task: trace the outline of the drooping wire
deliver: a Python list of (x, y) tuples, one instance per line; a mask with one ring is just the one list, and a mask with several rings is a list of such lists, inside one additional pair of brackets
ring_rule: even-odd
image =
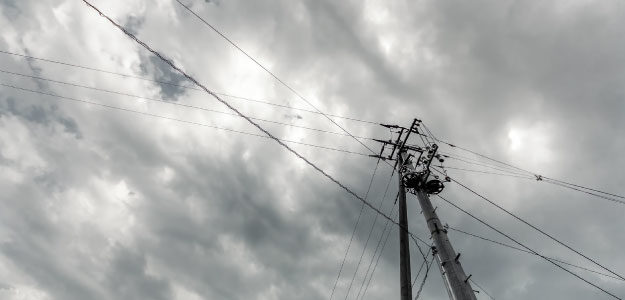
[[(625, 278), (617, 273), (611, 270), (599, 263), (595, 260), (587, 256), (565, 243), (547, 233), (543, 230), (523, 219), (489, 199), (453, 178), (449, 178), (454, 182), (475, 195), (489, 203), (495, 207), (535, 230), (554, 241), (589, 261), (603, 269), (620, 278), (625, 280)], [(435, 169), (434, 169), (436, 172), (441, 172)]]
[[(485, 241), (489, 242), (493, 244), (508, 248), (522, 252), (534, 255), (534, 253), (521, 248), (504, 243), (494, 240), (472, 233), (459, 229), (455, 228), (451, 226), (445, 226), (449, 229), (466, 235), (472, 237)], [(550, 259), (557, 262), (586, 271), (621, 281), (623, 280), (615, 276), (608, 274), (604, 273), (577, 265), (552, 257), (547, 257)]]
[[(368, 146), (354, 136), (342, 126), (323, 112), (288, 84), (244, 50), (240, 47), (223, 33), (204, 19), (194, 11), (188, 6), (184, 4), (179, 0), (174, 0), (203, 23), (243, 54), (271, 76), (277, 81), (289, 90), (300, 99), (307, 104), (316, 111), (324, 116), (332, 123), (354, 139), (356, 141), (373, 154), (377, 153)], [(385, 161), (383, 161), (389, 165), (391, 164)]]
[(88, 7), (94, 10), (100, 15), (130, 38), (157, 57), (176, 71), (224, 105), (248, 121), (252, 125), (269, 137), (275, 141), (284, 148), (313, 168), (318, 172), (358, 200), (362, 202), (368, 207), (384, 217), (385, 219), (389, 220), (395, 225), (405, 230), (411, 235), (425, 243), (422, 239), (416, 236), (406, 228), (386, 214), (374, 206), (369, 202), (349, 188), (293, 149), (258, 124), (242, 113), (228, 102), (224, 100), (214, 92), (210, 90), (194, 78), (185, 72), (171, 61), (145, 43), (102, 12), (87, 0), (82, 0)]
[[(240, 117), (238, 114), (215, 110), (204, 107), (180, 103), (157, 98), (147, 97), (111, 90), (62, 81), (52, 79), (43, 77), (30, 75), (8, 71), (0, 68), (0, 72), (12, 75), (24, 77), (70, 86), (93, 90), (123, 96), (155, 102), (163, 103), (187, 108), (196, 109), (208, 112), (222, 114), (231, 116)], [(347, 136), (347, 134), (320, 129), (297, 125), (250, 116), (249, 118), (253, 120), (297, 128), (324, 133), (336, 135)], [(362, 139), (373, 140), (373, 138), (357, 136), (355, 137)]]
[[(54, 97), (59, 99), (82, 103), (131, 113), (168, 120), (183, 123), (194, 125), (226, 131), (244, 135), (252, 136), (269, 139), (271, 139), (265, 135), (241, 131), (197, 122), (179, 119), (130, 109), (115, 106), (71, 97), (63, 96), (56, 94), (15, 86), (9, 84), (5, 84), (0, 82), (0, 86), (2, 86), (18, 90)], [(284, 139), (279, 139), (281, 142), (301, 145), (311, 147), (356, 155), (363, 156), (370, 156), (367, 154), (342, 149), (319, 145)]]
[[(38, 57), (16, 53), (3, 50), (0, 50), (0, 53), (14, 56), (21, 57), (27, 60), (36, 60), (56, 64), (77, 68), (104, 73), (127, 78), (131, 78), (140, 80), (150, 82), (172, 86), (180, 88), (198, 91), (202, 91), (202, 89), (191, 86), (187, 86), (165, 81), (158, 80), (129, 74), (110, 71), (76, 64), (50, 59)], [(282, 104), (279, 104), (264, 100), (254, 99), (225, 93), (215, 92), (215, 94), (229, 98), (241, 100), (288, 109), (322, 115), (318, 112), (313, 110), (304, 109)], [(325, 113), (330, 117), (348, 120), (368, 124), (377, 125), (380, 123), (361, 119), (337, 115)]]
[(470, 216), (472, 218), (507, 238), (513, 242), (545, 260), (550, 263), (572, 275), (608, 295), (616, 299), (622, 299), (608, 291), (593, 283), (577, 274), (573, 272), (547, 257), (542, 255), (520, 242), (513, 238), (509, 235), (496, 228), (477, 217), (460, 207), (454, 203), (439, 195), (436, 196), (441, 199), (455, 208)]
[(426, 280), (427, 280), (431, 265), (434, 259), (434, 255), (433, 254), (429, 265), (427, 258), (432, 250), (434, 245), (430, 244), (427, 252), (425, 254), (416, 240), (412, 239), (414, 243), (418, 249), (423, 259), (418, 271), (410, 287), (413, 288), (419, 276), (422, 271), (424, 266), (426, 269), (425, 274), (421, 282), (414, 298), (415, 300), (419, 299), (421, 293), (425, 284)]
[[(353, 241), (353, 239), (357, 230), (361, 217), (365, 207), (363, 202), (360, 209), (359, 214), (356, 221), (343, 258), (339, 268), (338, 274), (333, 286), (330, 296), (330, 300), (332, 299), (342, 272), (343, 268)], [(365, 199), (367, 199), (369, 193), (373, 183), (377, 170), (379, 166), (380, 158), (378, 158), (372, 175), (365, 195)], [(392, 179), (392, 174), (391, 177)]]
[[(625, 199), (625, 196), (623, 196), (611, 193), (606, 192), (591, 188), (582, 186), (576, 184), (570, 183), (556, 179), (544, 176), (543, 177), (543, 178), (554, 182), (571, 186), (588, 190), (599, 193), (605, 194), (611, 196), (620, 198)], [(592, 194), (591, 192), (591, 195), (599, 196), (596, 194)]]
[[(430, 247), (426, 253), (422, 253), (423, 258), (424, 258), (412, 283), (411, 286), (413, 289), (416, 282), (421, 273), (423, 268), (426, 267), (428, 270), (429, 272), (429, 267), (427, 264), (427, 258), (429, 255), (432, 249), (432, 246), (434, 245), (430, 245)], [(413, 241), (414, 243), (419, 249), (420, 247), (416, 241), (414, 240)]]
[[(374, 220), (369, 231), (367, 238), (364, 245), (359, 259), (351, 281), (347, 291), (345, 299), (347, 299), (351, 290), (351, 288), (357, 275), (360, 266), (368, 245), (370, 239), (373, 232), (378, 219), (377, 213), (374, 217)], [(377, 208), (381, 209), (387, 197), (388, 191), (392, 180), (395, 174), (395, 169), (393, 169), (390, 176), (385, 188), (383, 195), (382, 200)], [(357, 295), (356, 300), (360, 294), (360, 289)]]
[(435, 257), (433, 255), (426, 269), (426, 272), (424, 276), (414, 299), (417, 300), (418, 300), (420, 296), (424, 286), (427, 280), (429, 272), (433, 263)]

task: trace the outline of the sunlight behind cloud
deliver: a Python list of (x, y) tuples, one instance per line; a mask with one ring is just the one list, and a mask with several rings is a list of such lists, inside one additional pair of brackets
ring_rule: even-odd
[(546, 123), (538, 122), (528, 126), (518, 125), (511, 126), (507, 135), (507, 144), (509, 155), (513, 157), (514, 161), (518, 161), (527, 166), (538, 167), (553, 161), (553, 153), (551, 147), (552, 127)]

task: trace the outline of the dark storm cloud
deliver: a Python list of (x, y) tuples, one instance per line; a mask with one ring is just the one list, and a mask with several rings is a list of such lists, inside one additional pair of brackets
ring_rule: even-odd
[[(292, 155), (263, 140), (213, 132), (131, 115), (75, 106), (46, 104), (50, 99), (2, 88), (0, 95), (2, 190), (0, 261), (28, 280), (0, 273), (6, 293), (30, 284), (53, 299), (173, 299), (186, 293), (202, 299), (327, 299), (361, 204), (306, 166), (297, 166)], [(307, 1), (224, 2), (214, 5), (199, 1), (192, 6), (239, 42), (256, 46), (249, 52), (273, 64), (271, 69), (296, 87), (317, 89), (316, 97), (330, 110), (349, 108), (343, 114), (376, 121), (399, 123), (421, 116), (436, 133), (457, 143), (506, 160), (510, 155), (505, 143), (510, 126), (531, 127), (538, 122), (551, 123), (549, 148), (560, 155), (543, 171), (582, 180), (610, 191), (620, 191), (624, 178), (613, 166), (622, 166), (624, 145), (616, 137), (623, 132), (623, 54), (623, 11), (617, 6), (573, 6), (502, 1), (475, 4), (445, 1), (383, 3), (395, 23), (383, 31), (372, 21), (360, 2)], [(455, 174), (497, 201), (514, 207), (515, 212), (603, 262), (612, 257), (610, 267), (623, 271), (625, 263), (619, 253), (625, 243), (624, 236), (614, 236), (616, 228), (623, 228), (622, 209), (540, 183), (499, 181)], [(601, 294), (532, 256), (494, 247), (450, 232), (468, 273), (499, 299), (598, 299)], [(158, 45), (165, 55), (202, 56), (194, 65), (184, 65), (194, 74), (201, 74), (205, 67), (225, 72), (230, 66), (217, 47), (222, 44), (175, 4), (176, 9), (151, 5), (141, 14), (118, 15), (129, 30)], [(583, 262), (450, 184), (443, 193), (535, 248), (576, 263)], [(368, 187), (373, 161), (313, 151), (313, 160), (362, 196)], [(397, 232), (394, 228), (366, 298), (397, 298)], [(343, 298), (373, 221), (373, 213), (365, 208), (335, 296)], [(153, 56), (135, 52), (141, 73), (158, 81), (186, 84), (183, 78)], [(445, 222), (496, 239), (500, 238), (439, 201), (433, 200)], [(59, 8), (28, 2), (30, 17), (53, 24), (64, 20)], [(351, 295), (357, 290), (386, 220), (378, 218)], [(390, 175), (388, 166), (381, 164), (368, 200), (378, 206)], [(192, 96), (174, 85), (157, 84), (149, 87), (171, 101), (186, 101)], [(422, 297), (432, 299), (447, 299), (435, 266)], [(270, 110), (270, 117), (286, 118), (323, 128), (328, 124), (307, 116)], [(409, 204), (412, 230), (427, 240), (420, 212), (412, 197)], [(378, 43), (378, 38), (393, 32), (402, 38), (387, 55)], [(402, 50), (433, 52), (437, 63), (414, 60)], [(80, 41), (97, 45), (80, 51), (103, 55), (99, 38), (77, 37)], [(371, 137), (388, 138), (385, 132), (349, 124), (349, 128)], [(69, 15), (69, 19), (98, 18), (79, 4)], [(346, 141), (306, 136), (304, 141), (341, 147)], [(381, 210), (390, 212), (397, 189), (394, 179)], [(27, 23), (18, 13), (8, 17), (14, 2), (0, 2), (6, 18)], [(590, 278), (623, 295), (623, 284)], [(84, 74), (84, 81), (107, 83), (113, 79)], [(191, 119), (195, 115), (165, 109), (158, 111)], [(2, 66), (21, 67), (18, 61), (1, 58)], [(289, 128), (270, 128), (277, 136), (289, 135)], [(119, 98), (93, 97), (117, 106)], [(46, 71), (45, 66), (32, 63), (31, 72)], [(218, 117), (201, 116), (201, 122), (219, 122)], [(25, 37), (33, 30), (11, 28)], [(11, 38), (3, 35), (2, 45), (13, 45)], [(414, 270), (421, 263), (417, 255), (413, 255)], [(82, 91), (62, 91), (88, 98)], [(105, 25), (98, 34), (115, 32)], [(138, 88), (125, 81), (119, 88)], [(116, 4), (100, 4), (110, 12)], [(20, 145), (20, 151), (13, 151), (10, 145)], [(287, 95), (275, 88), (278, 97)]]

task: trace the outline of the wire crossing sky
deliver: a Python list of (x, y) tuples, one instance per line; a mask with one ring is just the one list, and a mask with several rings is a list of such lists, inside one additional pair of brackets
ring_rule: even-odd
[[(620, 5), (611, 2), (589, 3), (583, 1), (463, 3), (432, 1), (232, 1), (171, 0), (93, 1), (130, 39), (77, 0), (0, 0), (0, 205), (0, 299), (68, 300), (139, 299), (395, 299), (399, 297), (397, 202), (383, 200), (397, 193), (393, 168), (375, 167), (380, 141), (394, 137), (396, 130), (378, 124), (408, 125), (415, 118), (423, 120), (410, 146), (441, 145), (442, 160), (434, 168), (459, 183), (447, 182), (441, 195), (463, 210), (445, 204), (435, 209), (442, 221), (450, 223), (450, 238), (480, 299), (607, 299), (624, 297), (625, 247), (623, 209), (623, 173), (625, 144), (619, 139), (625, 126), (622, 80), (625, 76), (625, 20)], [(411, 245), (413, 293), (421, 299), (448, 299), (439, 272), (432, 259), (430, 244), (418, 203), (410, 196), (408, 200), (409, 229), (421, 245)], [(498, 232), (513, 238), (533, 251), (499, 237)], [(224, 102), (206, 101), (207, 90)]]

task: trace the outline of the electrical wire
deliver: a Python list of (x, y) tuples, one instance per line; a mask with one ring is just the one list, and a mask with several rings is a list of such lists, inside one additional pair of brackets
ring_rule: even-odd
[[(135, 110), (131, 109), (114, 106), (66, 96), (34, 90), (26, 88), (14, 86), (9, 84), (5, 84), (0, 82), (0, 86), (8, 87), (14, 89), (53, 97), (64, 100), (98, 106), (121, 111), (152, 117), (183, 123), (221, 130), (246, 135), (269, 139), (267, 136), (254, 133), (246, 132), (197, 122), (179, 119)], [(330, 147), (306, 143), (284, 139), (278, 139), (285, 143), (289, 143), (307, 146), (322, 149), (368, 157), (368, 154)]]
[[(372, 224), (368, 235), (364, 245), (358, 262), (351, 281), (349, 286), (347, 292), (345, 299), (347, 299), (355, 279), (363, 258), (368, 245), (370, 239), (378, 219), (377, 213), (374, 217), (374, 220)], [(382, 199), (377, 209), (381, 209), (387, 197), (390, 184), (395, 174), (395, 169), (393, 169), (390, 176), (385, 188)], [(360, 294), (360, 289), (357, 295), (356, 298), (357, 300)]]
[(418, 289), (415, 297), (414, 300), (418, 300), (420, 296), (424, 286), (427, 280), (429, 272), (433, 263), (434, 259), (434, 255), (433, 255), (426, 269), (426, 272), (422, 281), (420, 284), (419, 289)]
[[(576, 184), (570, 183), (560, 180), (545, 176), (532, 172), (502, 161), (495, 159), (471, 150), (450, 143), (439, 139), (436, 140), (453, 148), (457, 148), (464, 151), (471, 153), (475, 155), (500, 164), (532, 175), (538, 180), (536, 181), (542, 181), (554, 184), (554, 182), (558, 182), (562, 186), (594, 196), (614, 202), (622, 204), (625, 204), (625, 201), (620, 200), (597, 194), (598, 193), (623, 199), (625, 199), (625, 196), (620, 195), (603, 191), (596, 189)], [(580, 190), (581, 189), (592, 191), (597, 193)], [(572, 188), (574, 187), (581, 188), (579, 189)]]
[(441, 153), (442, 157), (448, 158), (462, 162), (463, 162), (467, 164), (474, 165), (482, 167), (484, 167), (498, 171), (505, 172), (518, 175), (527, 176), (534, 178), (534, 174), (526, 173), (520, 173), (517, 171), (513, 171), (509, 169), (500, 168), (495, 166), (490, 165), (477, 162), (470, 161), (460, 157), (458, 157), (454, 155)]
[(455, 208), (470, 216), (470, 217), (474, 219), (493, 230), (507, 238), (513, 242), (529, 251), (538, 256), (544, 259), (550, 263), (572, 275), (608, 295), (616, 299), (622, 299), (600, 287), (577, 274), (567, 269), (556, 262), (542, 255), (525, 245), (513, 238), (509, 235), (496, 228), (470, 213), (452, 202), (441, 196), (436, 195), (441, 199)]
[[(184, 8), (212, 30), (224, 39), (230, 44), (261, 68), (295, 95), (315, 110), (327, 118), (328, 120), (350, 136), (365, 148), (373, 154), (377, 153), (361, 141), (355, 137), (348, 131), (334, 120), (324, 113), (318, 108), (297, 91), (262, 64), (245, 51), (223, 33), (200, 16), (189, 7), (181, 2), (180, 0), (174, 0), (179, 4), (184, 7)], [(390, 165), (391, 164), (385, 161), (384, 162)]]
[[(472, 237), (495, 244), (501, 246), (515, 250), (534, 255), (534, 253), (521, 248), (517, 247), (504, 243), (471, 233), (447, 225), (446, 227), (449, 229), (466, 235)], [(623, 280), (615, 276), (608, 274), (604, 273), (577, 265), (552, 257), (548, 257), (549, 259), (583, 270), (614, 279), (621, 281)]]
[[(387, 220), (384, 228), (380, 236), (379, 242), (381, 242), (383, 237), (386, 232), (386, 236), (382, 244), (378, 255), (368, 280), (362, 293), (361, 300), (364, 299), (366, 293), (369, 287), (378, 265), (383, 252), (390, 236), (390, 233), (393, 227), (388, 227), (388, 231), (386, 231), (387, 226), (390, 222)], [(393, 216), (394, 208), (396, 207), (397, 201), (399, 194), (397, 194), (394, 205), (391, 209), (391, 213)], [(375, 251), (373, 256), (370, 262), (370, 266), (375, 256)], [(367, 276), (367, 272), (365, 275), (365, 281)], [(395, 218), (396, 216), (398, 214), (395, 214)]]
[[(584, 254), (561, 241), (532, 224), (499, 205), (482, 195), (458, 181), (450, 177), (451, 180), (470, 192), (494, 206), (509, 215), (549, 238), (554, 241), (570, 250), (603, 269), (620, 278), (625, 280), (624, 277), (602, 265), (595, 260), (585, 255)], [(435, 171), (440, 172), (436, 168)]]
[[(228, 102), (224, 100), (218, 95), (213, 92), (185, 72), (171, 61), (132, 34), (93, 5), (88, 0), (82, 0), (88, 7), (96, 11), (100, 16), (104, 18), (127, 36), (167, 64), (197, 86), (201, 88), (208, 94), (245, 119), (252, 125), (269, 137), (274, 140), (280, 145), (287, 150), (345, 191), (388, 220), (389, 220), (395, 225), (407, 231), (409, 235), (415, 235), (413, 233), (386, 214), (374, 206), (369, 202), (339, 181), (330, 175), (286, 144), (258, 124), (242, 113)], [(415, 236), (415, 238), (425, 243), (421, 238)]]
[[(426, 253), (422, 253), (422, 255), (424, 259), (421, 264), (415, 277), (411, 285), (412, 288), (414, 288), (414, 286), (422, 270), (425, 265), (429, 270), (429, 266), (427, 266), (427, 257), (431, 251), (433, 245), (430, 245), (430, 247)], [(420, 247), (417, 242), (413, 240), (416, 246), (420, 248)]]
[[(339, 269), (338, 274), (333, 286), (330, 296), (330, 300), (331, 300), (333, 296), (337, 286), (339, 280), (347, 257), (360, 220), (365, 207), (364, 202), (361, 206), (360, 211), (355, 224), (349, 241)], [(365, 199), (367, 198), (373, 183), (377, 170), (379, 166), (380, 158), (378, 158), (372, 175), (365, 195)], [(392, 174), (391, 177), (392, 179)]]
[[(0, 69), (1, 74), (2, 73), (24, 77), (70, 86), (93, 90), (118, 95), (155, 102), (165, 103), (165, 104), (200, 110), (208, 112), (238, 117), (240, 117), (238, 114), (220, 111), (198, 106), (185, 104), (177, 102), (169, 101), (162, 99), (142, 96), (111, 90), (62, 81), (52, 79), (43, 77), (24, 74)], [(253, 120), (297, 128), (313, 131), (336, 135), (347, 136), (345, 133), (329, 131), (321, 129), (297, 125), (250, 116), (249, 118)], [(374, 140), (373, 138), (357, 136), (357, 138), (370, 140)]]
[(530, 180), (534, 180), (535, 179), (529, 176), (520, 176), (511, 174), (501, 173), (492, 172), (486, 171), (469, 169), (459, 168), (447, 166), (440, 166), (432, 165), (432, 167), (435, 167), (442, 170), (447, 170), (447, 169), (451, 170), (455, 170), (471, 172), (478, 173), (488, 174), (504, 176), (510, 177), (521, 178)]
[(587, 194), (591, 195), (610, 201), (621, 204), (625, 204), (625, 201), (620, 200), (609, 197), (591, 192), (574, 187), (574, 186), (563, 184), (558, 181), (553, 181), (552, 179), (543, 177), (543, 181), (547, 182), (551, 184), (559, 186), (577, 191)]
[[(202, 91), (202, 89), (191, 86), (187, 86), (165, 81), (156, 80), (149, 78), (128, 74), (110, 71), (76, 64), (50, 59), (38, 57), (11, 52), (0, 49), (0, 53), (24, 58), (28, 60), (35, 60), (72, 67), (109, 74), (126, 78), (130, 78), (161, 84), (197, 91)], [(254, 99), (247, 97), (238, 96), (226, 93), (219, 92), (215, 92), (215, 94), (229, 98), (247, 101), (282, 108), (305, 112), (315, 114), (322, 115), (318, 112), (313, 110), (304, 109), (282, 104), (279, 104), (264, 100)], [(331, 114), (326, 113), (326, 115), (336, 118), (374, 125), (378, 125), (380, 123), (371, 121), (355, 118)]]

